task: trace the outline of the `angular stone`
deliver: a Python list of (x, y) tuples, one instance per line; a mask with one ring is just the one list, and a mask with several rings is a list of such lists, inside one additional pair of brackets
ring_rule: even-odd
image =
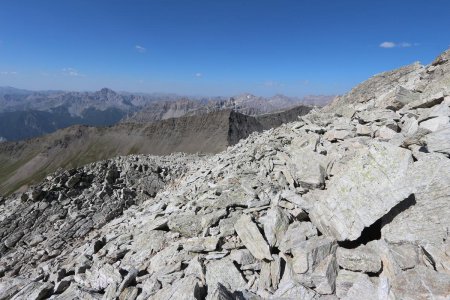
[(285, 232), (289, 225), (289, 218), (286, 212), (279, 207), (275, 207), (268, 210), (265, 216), (261, 217), (259, 222), (263, 224), (264, 234), (270, 246), (278, 246)]
[(425, 136), (422, 140), (425, 143), (428, 150), (434, 152), (442, 153), (448, 156), (450, 156), (450, 123), (449, 125), (445, 125), (440, 129), (432, 133)]
[[(430, 266), (430, 267), (434, 269), (438, 272), (450, 274), (450, 257), (445, 252), (445, 246), (440, 248), (433, 244), (427, 243), (421, 247), (426, 261)], [(448, 240), (446, 244), (450, 244)]]
[(429, 108), (439, 104), (444, 100), (444, 96), (443, 92), (438, 92), (440, 93), (437, 93), (432, 96), (422, 99), (417, 100), (409, 104), (410, 107), (414, 109), (421, 108)]
[(10, 299), (22, 289), (26, 286), (31, 283), (31, 281), (27, 279), (15, 277), (15, 278), (2, 277), (4, 278), (0, 278), (0, 298), (1, 300)]
[(173, 284), (166, 287), (160, 290), (150, 298), (156, 300), (197, 300), (202, 298), (204, 294), (204, 290), (199, 279), (193, 276), (189, 276), (181, 279)]
[(144, 280), (140, 286), (142, 290), (140, 295), (139, 295), (137, 299), (140, 300), (147, 300), (150, 296), (155, 294), (156, 292), (162, 288), (162, 287), (161, 283), (154, 277), (150, 277), (145, 280)]
[(372, 135), (372, 131), (370, 127), (366, 125), (358, 124), (356, 126), (356, 134), (359, 136), (370, 136)]
[(203, 230), (201, 219), (199, 216), (192, 214), (185, 214), (183, 215), (177, 214), (170, 216), (168, 223), (168, 226), (171, 231), (179, 232), (182, 236), (189, 237), (193, 237), (197, 236), (201, 234)]
[(109, 264), (105, 264), (103, 265), (95, 265), (90, 269), (86, 271), (85, 281), (84, 279), (83, 282), (85, 285), (89, 285), (89, 287), (95, 291), (101, 291), (111, 284), (116, 284), (117, 286), (121, 283), (122, 279), (118, 269)]
[(52, 299), (59, 300), (71, 300), (75, 299), (92, 300), (99, 300), (104, 299), (104, 295), (90, 291), (88, 291), (73, 283), (61, 294), (57, 295)]
[(336, 279), (339, 267), (338, 266), (335, 255), (331, 254), (333, 255), (329, 255), (318, 264), (314, 270), (311, 276), (313, 282), (315, 286), (315, 291), (322, 295), (333, 294), (335, 291)]
[(231, 251), (230, 256), (229, 256), (231, 260), (242, 266), (242, 265), (246, 265), (255, 263), (256, 261), (255, 257), (251, 254), (249, 250), (245, 249), (236, 249)]
[(412, 160), (412, 156), (410, 151), (385, 143), (374, 143), (370, 147), (357, 150), (357, 155), (348, 162), (346, 168), (331, 178), (325, 191), (314, 191), (309, 198), (315, 200), (314, 208), (310, 213), (311, 220), (322, 233), (333, 236), (340, 241), (347, 240), (355, 240), (360, 236), (363, 229), (369, 226), (386, 214), (396, 205), (408, 197), (412, 192), (406, 187), (399, 189), (400, 183), (404, 178)]
[(397, 132), (386, 126), (383, 126), (377, 130), (375, 134), (375, 138), (376, 137), (383, 141), (388, 141), (394, 138), (397, 134)]
[(419, 124), (417, 120), (418, 119), (413, 116), (409, 116), (405, 115), (406, 116), (402, 117), (402, 122), (399, 124), (401, 129), (401, 133), (406, 137), (409, 137), (414, 135), (417, 131), (419, 127)]
[(364, 277), (368, 278), (368, 275), (358, 272), (354, 272), (346, 270), (339, 270), (336, 280), (336, 294), (339, 298), (343, 298), (347, 295), (348, 291), (353, 285), (360, 277)]
[(334, 129), (327, 131), (323, 136), (323, 138), (331, 142), (337, 141), (339, 140), (343, 140), (354, 137), (354, 133), (352, 131), (346, 130), (339, 130)]
[(264, 239), (257, 226), (252, 220), (250, 216), (246, 215), (242, 215), (237, 221), (234, 226), (235, 229), (238, 235), (246, 247), (252, 254), (256, 258), (261, 260), (263, 259), (272, 260), (269, 246)]
[(346, 296), (341, 299), (352, 300), (369, 299), (373, 299), (378, 296), (378, 292), (377, 288), (373, 283), (368, 276), (359, 276), (353, 283), (351, 286), (348, 290)]
[(233, 300), (236, 298), (235, 297), (232, 292), (231, 292), (224, 286), (220, 283), (216, 283), (218, 284), (215, 286), (208, 286), (208, 294), (206, 300)]
[(339, 247), (336, 252), (337, 261), (340, 266), (345, 269), (353, 271), (359, 271), (367, 273), (376, 273), (380, 271), (382, 266), (380, 256), (373, 250), (366, 246), (362, 245), (354, 249), (347, 249)]
[(54, 287), (53, 293), (57, 293), (59, 294), (64, 292), (71, 284), (74, 280), (74, 276), (72, 275), (64, 278), (57, 282)]
[(365, 123), (371, 123), (377, 121), (395, 120), (399, 120), (400, 118), (398, 114), (391, 110), (375, 109), (371, 110), (367, 110), (361, 111), (357, 113), (356, 118), (360, 120), (360, 122)]
[(416, 92), (416, 93), (411, 91), (407, 89), (402, 86), (400, 86), (397, 90), (394, 97), (391, 99), (390, 103), (388, 103), (386, 108), (391, 108), (395, 110), (397, 110), (412, 102), (419, 100), (420, 94)]
[(52, 293), (54, 286), (54, 285), (50, 283), (32, 282), (27, 285), (11, 298), (11, 300), (20, 300), (24, 299), (31, 300), (39, 300), (47, 298)]
[(271, 264), (268, 262), (262, 262), (261, 265), (261, 269), (258, 280), (258, 291), (263, 292), (267, 290), (270, 290), (271, 286)]
[(219, 238), (215, 237), (195, 237), (187, 240), (182, 243), (183, 247), (186, 251), (193, 252), (210, 252), (216, 250), (219, 240)]
[(313, 204), (309, 202), (300, 195), (290, 190), (283, 190), (281, 194), (282, 199), (284, 199), (296, 205), (300, 208), (304, 210), (308, 211), (313, 208)]
[[(130, 270), (123, 280), (119, 286), (117, 290), (117, 294), (119, 295), (131, 284), (135, 281), (138, 274), (138, 270), (133, 268), (133, 269)], [(130, 290), (129, 292), (131, 292)]]
[(241, 274), (230, 259), (225, 258), (223, 259), (214, 261), (210, 261), (206, 266), (206, 281), (208, 288), (209, 286), (213, 287), (220, 283), (228, 289), (233, 292), (237, 290), (241, 290), (245, 288), (246, 283)]
[(118, 300), (135, 300), (137, 297), (139, 292), (137, 287), (131, 286), (133, 287), (128, 287), (123, 290), (120, 294), (118, 298)]
[(438, 131), (439, 130), (445, 128), (445, 125), (448, 125), (450, 120), (448, 116), (441, 116), (433, 118), (421, 122), (419, 126), (426, 129), (431, 131), (432, 132)]
[(277, 289), (281, 279), (282, 274), (282, 270), (284, 262), (278, 255), (273, 255), (273, 261), (270, 262), (270, 267), (271, 285), (274, 290), (276, 290)]
[(398, 244), (403, 243), (419, 243), (430, 242), (439, 245), (448, 235), (448, 228), (450, 228), (450, 204), (450, 187), (448, 183), (450, 182), (450, 160), (439, 155), (427, 155), (413, 164), (402, 183), (397, 186), (400, 190), (402, 185), (406, 186), (414, 192), (414, 196), (404, 207), (400, 207), (382, 219), (382, 236), (390, 243)]
[(291, 148), (291, 157), (292, 163), (290, 164), (291, 172), (293, 177), (300, 186), (304, 188), (309, 189), (323, 188), (325, 179), (325, 167), (327, 163), (327, 160), (325, 156), (315, 152), (305, 151), (296, 151)]
[(391, 293), (398, 299), (446, 299), (450, 298), (450, 274), (439, 273), (422, 266), (418, 266), (413, 269), (407, 270), (396, 277), (392, 283)]
[(330, 255), (335, 253), (337, 245), (336, 241), (333, 238), (321, 236), (319, 237), (314, 237), (306, 241), (299, 243), (297, 247), (291, 250), (293, 257), (293, 271), (300, 274), (308, 273), (312, 273), (316, 266), (325, 258)]
[(20, 240), (24, 235), (25, 234), (21, 231), (16, 232), (12, 233), (9, 237), (4, 240), (4, 245), (9, 248), (13, 248)]
[(304, 287), (304, 286), (293, 281), (282, 281), (279, 287), (273, 295), (272, 299), (299, 299), (306, 300), (319, 299), (319, 294), (308, 288)]
[(408, 243), (404, 244), (393, 244), (389, 245), (389, 249), (395, 263), (403, 270), (411, 269), (415, 267), (419, 263), (418, 248), (416, 245)]
[(296, 222), (291, 223), (285, 233), (281, 241), (280, 240), (279, 250), (282, 252), (286, 253), (290, 252), (291, 249), (299, 247), (300, 243), (306, 240), (307, 238), (307, 234), (306, 230), (303, 230), (304, 227), (303, 223), (310, 223), (308, 222), (300, 222), (296, 221)]

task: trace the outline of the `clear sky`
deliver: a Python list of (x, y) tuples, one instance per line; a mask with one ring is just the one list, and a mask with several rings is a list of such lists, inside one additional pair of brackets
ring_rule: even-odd
[(229, 95), (246, 92), (262, 95), (281, 93), (298, 96), (309, 94), (336, 94), (345, 92), (358, 83), (377, 73), (417, 61), (429, 63), (450, 45), (450, 0), (174, 0), (0, 0), (0, 85), (31, 89), (97, 90), (104, 87), (135, 92), (170, 92), (195, 95)]

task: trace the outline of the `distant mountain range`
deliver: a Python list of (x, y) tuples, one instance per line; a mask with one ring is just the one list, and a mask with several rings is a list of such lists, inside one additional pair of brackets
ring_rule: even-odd
[(204, 114), (221, 110), (228, 109), (247, 115), (254, 116), (289, 109), (301, 105), (313, 105), (322, 106), (330, 102), (335, 97), (331, 96), (308, 96), (300, 98), (281, 95), (277, 95), (266, 98), (246, 93), (228, 98), (223, 97), (194, 99), (183, 98), (175, 101), (155, 101), (147, 104), (147, 106), (133, 114), (123, 119), (122, 122), (129, 122), (142, 123), (153, 122), (170, 118), (175, 118), (183, 116), (190, 116)]
[(198, 115), (225, 109), (229, 109), (249, 115), (256, 115), (288, 109), (300, 104), (312, 104), (321, 106), (332, 100), (334, 96), (311, 96), (300, 98), (293, 98), (281, 95), (277, 95), (269, 98), (259, 97), (249, 94), (245, 94), (230, 98), (222, 97), (209, 98), (205, 97), (184, 97), (173, 94), (137, 94), (122, 92), (116, 92), (107, 88), (94, 92), (38, 91), (31, 91), (9, 87), (0, 87), (0, 142), (5, 140), (14, 141), (40, 136), (73, 125), (108, 126), (121, 122), (134, 123), (150, 123), (170, 118)]

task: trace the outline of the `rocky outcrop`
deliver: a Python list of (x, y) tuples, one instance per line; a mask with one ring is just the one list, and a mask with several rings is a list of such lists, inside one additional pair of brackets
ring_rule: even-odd
[[(401, 70), (390, 72), (389, 76), (411, 84), (410, 90), (422, 88), (421, 96), (412, 100), (428, 104), (382, 107), (370, 106), (391, 89), (383, 84), (365, 84), (366, 88), (374, 90), (372, 98), (357, 100), (367, 108), (348, 115), (314, 111), (292, 123), (260, 133), (254, 133), (218, 155), (203, 157), (182, 155), (163, 157), (136, 155), (118, 158), (55, 174), (27, 191), (1, 200), (0, 290), (7, 300), (16, 297), (64, 299), (376, 299), (446, 299), (450, 297), (449, 230), (450, 201), (449, 154), (428, 141), (436, 131), (421, 128), (419, 124), (439, 110), (442, 117), (447, 110), (436, 106), (449, 105), (445, 92), (443, 101), (431, 101), (426, 91), (439, 89), (448, 66), (448, 51), (431, 66)], [(431, 71), (441, 75), (434, 77), (421, 76), (416, 81), (416, 73)], [(347, 95), (343, 104), (347, 105), (352, 98)], [(421, 81), (426, 79), (428, 85), (421, 88)]]

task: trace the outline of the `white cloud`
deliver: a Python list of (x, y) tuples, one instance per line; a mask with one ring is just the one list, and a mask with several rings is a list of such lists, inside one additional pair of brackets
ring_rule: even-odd
[(85, 75), (78, 72), (76, 69), (72, 68), (63, 68), (62, 71), (63, 75), (74, 77), (85, 77)]
[(204, 75), (203, 74), (198, 72), (196, 74), (195, 72), (195, 77), (200, 78)]
[(384, 48), (392, 48), (396, 47), (396, 44), (394, 42), (390, 42), (386, 41), (382, 43), (379, 46), (379, 47)]
[(1, 70), (0, 75), (6, 75), (4, 76), (11, 75), (17, 75), (18, 73), (19, 72), (11, 71), (2, 71)]
[(380, 44), (379, 47), (388, 49), (389, 48), (407, 48), (420, 45), (418, 44), (420, 43), (401, 42), (397, 43), (398, 42), (385, 41)]
[(142, 53), (146, 53), (147, 51), (147, 49), (146, 48), (139, 45), (135, 45), (135, 48), (137, 52)]
[(284, 84), (276, 81), (270, 80), (266, 81), (261, 84), (265, 87), (272, 88), (278, 87), (282, 87), (286, 85)]

